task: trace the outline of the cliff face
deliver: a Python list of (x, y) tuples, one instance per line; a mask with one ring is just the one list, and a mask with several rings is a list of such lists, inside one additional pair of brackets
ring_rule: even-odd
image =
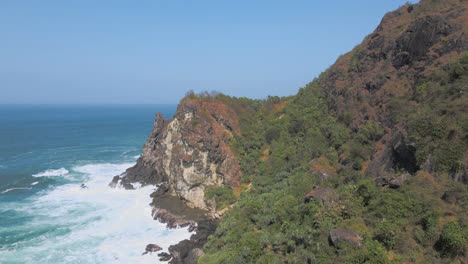
[[(446, 92), (440, 92), (440, 86), (451, 87), (458, 86), (449, 78), (443, 81), (441, 76), (468, 50), (468, 2), (457, 0), (436, 1), (424, 0), (417, 4), (403, 6), (397, 10), (386, 14), (375, 31), (366, 37), (363, 42), (348, 53), (340, 57), (320, 78), (319, 85), (331, 113), (355, 131), (359, 131), (365, 123), (371, 121), (378, 123), (386, 130), (367, 169), (368, 174), (377, 177), (382, 177), (395, 170), (403, 170), (412, 174), (422, 168), (431, 173), (434, 166), (430, 153), (445, 147), (438, 145), (423, 153), (421, 142), (416, 141), (409, 128), (411, 124), (401, 116), (396, 117), (395, 113), (404, 113), (403, 109), (413, 109), (408, 111), (418, 112), (427, 107), (434, 109), (432, 116), (441, 116), (449, 122), (458, 123), (465, 118), (462, 113), (450, 109), (449, 105), (457, 105), (466, 92), (464, 87), (458, 88), (458, 99)], [(452, 169), (452, 178), (468, 183), (467, 173), (468, 165), (465, 158), (464, 164)], [(427, 129), (435, 129), (436, 124), (430, 124)], [(460, 132), (456, 137), (462, 138), (464, 133)], [(396, 104), (398, 99), (402, 99), (400, 105)], [(457, 145), (456, 140), (452, 140), (452, 144)]]
[(385, 15), (378, 27), (357, 46), (350, 52), (342, 56), (325, 72), (320, 84), (331, 111), (339, 118), (349, 123), (353, 128), (357, 128), (367, 120), (375, 120), (381, 122), (387, 126), (391, 126), (389, 103), (392, 97), (411, 97), (418, 82), (454, 59), (460, 57), (462, 53), (468, 50), (468, 2), (457, 0), (434, 1), (430, 0), (424, 0), (416, 5), (406, 5)]
[(214, 209), (214, 205), (206, 202), (204, 192), (206, 187), (226, 185), (230, 187), (237, 187), (241, 174), (238, 161), (228, 145), (229, 139), (240, 132), (236, 113), (223, 103), (215, 100), (201, 100), (195, 97), (187, 97), (179, 105), (175, 115), (172, 120), (165, 120), (159, 112), (155, 120), (153, 129), (144, 147), (142, 156), (138, 159), (137, 164), (122, 175), (114, 179), (114, 182), (118, 181), (125, 186), (130, 187), (128, 183), (139, 182), (146, 184), (156, 184), (167, 181), (168, 194), (181, 198), (189, 207), (207, 210)]

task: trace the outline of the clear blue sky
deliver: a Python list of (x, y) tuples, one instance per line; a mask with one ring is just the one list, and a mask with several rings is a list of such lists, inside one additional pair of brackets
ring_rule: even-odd
[(179, 0), (113, 1), (80, 0), (72, 1), (37, 1), (5, 0), (0, 2), (0, 103), (177, 103), (188, 90), (203, 91), (217, 90), (230, 95), (262, 98), (268, 95), (291, 95), (334, 62), (338, 56), (350, 50), (375, 29), (384, 14), (404, 4), (406, 0), (304, 1), (244, 0), (230, 1), (214, 0), (183, 1)]

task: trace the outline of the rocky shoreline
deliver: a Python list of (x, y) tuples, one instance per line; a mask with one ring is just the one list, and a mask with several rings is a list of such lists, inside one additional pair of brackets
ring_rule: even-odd
[[(214, 233), (218, 224), (216, 220), (211, 217), (208, 211), (189, 207), (178, 197), (171, 195), (168, 191), (169, 189), (167, 183), (147, 182), (143, 181), (143, 185), (152, 184), (157, 184), (157, 190), (150, 195), (152, 199), (151, 205), (153, 208), (152, 215), (155, 220), (160, 222), (166, 224), (167, 228), (175, 228), (188, 227), (188, 232), (194, 232), (189, 239), (183, 240), (176, 244), (169, 247), (167, 252), (161, 252), (157, 254), (160, 261), (167, 261), (171, 264), (193, 264), (197, 263), (198, 258), (204, 254), (203, 247), (209, 236)], [(149, 170), (142, 169), (141, 164), (137, 162), (135, 166), (128, 169), (124, 174), (114, 177), (110, 185), (112, 187), (120, 186), (126, 189), (131, 190), (135, 189), (132, 183), (140, 182), (137, 180), (146, 174)], [(162, 250), (157, 244), (148, 244), (142, 254), (152, 253)], [(135, 175), (136, 172), (141, 175)]]
[[(134, 189), (135, 184), (142, 186), (149, 185), (158, 186), (157, 190), (151, 195), (153, 208), (152, 215), (155, 220), (166, 224), (168, 228), (188, 227), (189, 231), (196, 232), (188, 239), (169, 247), (169, 252), (159, 253), (162, 261), (168, 261), (172, 263), (196, 263), (199, 256), (204, 254), (202, 249), (208, 238), (216, 230), (217, 220), (227, 209), (221, 212), (216, 212), (216, 204), (214, 200), (207, 200), (205, 196), (205, 188), (225, 186), (233, 188), (239, 185), (241, 174), (239, 162), (229, 146), (230, 139), (241, 132), (236, 113), (223, 102), (211, 100), (202, 100), (188, 96), (181, 101), (173, 118), (167, 121), (160, 113), (156, 114), (153, 128), (143, 148), (142, 154), (138, 159), (136, 164), (121, 175), (115, 176), (110, 184), (111, 187), (121, 186), (127, 189)], [(145, 252), (156, 252), (159, 246), (150, 244)]]
[(203, 249), (204, 244), (206, 243), (209, 235), (213, 234), (217, 226), (217, 222), (214, 220), (209, 218), (206, 212), (186, 206), (179, 198), (169, 195), (159, 196), (153, 197), (153, 218), (158, 221), (166, 224), (168, 228), (187, 227), (188, 225), (190, 232), (194, 231), (195, 232), (191, 237), (169, 247), (168, 252), (159, 253), (160, 261), (168, 261), (172, 264), (180, 264), (178, 263), (188, 264), (197, 263), (197, 259), (204, 254)]
[(160, 261), (166, 261), (170, 259), (169, 263), (177, 264), (181, 263), (188, 264), (197, 263), (197, 259), (204, 254), (203, 247), (207, 240), (209, 235), (213, 234), (217, 226), (217, 222), (209, 217), (206, 211), (189, 207), (179, 198), (169, 194), (167, 185), (163, 182), (151, 196), (154, 200), (151, 204), (153, 207), (153, 218), (158, 221), (166, 224), (168, 228), (189, 227), (190, 232), (196, 232), (188, 239), (181, 241), (177, 244), (169, 247), (169, 252), (159, 253)]

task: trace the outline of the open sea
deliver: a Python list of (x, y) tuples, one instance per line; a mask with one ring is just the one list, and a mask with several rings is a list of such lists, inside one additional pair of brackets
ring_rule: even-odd
[[(146, 245), (150, 243), (158, 244), (167, 252), (167, 247), (191, 236), (186, 228), (169, 230), (162, 224), (152, 219), (149, 195), (156, 187), (150, 186), (133, 190), (115, 189), (108, 186), (113, 176), (120, 174), (135, 163), (151, 130), (156, 112), (162, 112), (166, 118), (171, 118), (177, 106), (162, 105), (102, 106), (54, 106), (0, 105), (0, 263), (158, 263), (158, 258), (155, 253), (142, 255)], [(83, 183), (88, 188), (80, 188)]]

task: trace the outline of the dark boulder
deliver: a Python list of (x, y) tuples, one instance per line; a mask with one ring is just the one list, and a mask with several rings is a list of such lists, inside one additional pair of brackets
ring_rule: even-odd
[(413, 5), (409, 5), (407, 9), (407, 10), (408, 13), (412, 13), (413, 9), (414, 11), (414, 6)]
[(168, 228), (186, 227), (189, 226), (196, 226), (196, 222), (190, 219), (184, 215), (178, 215), (171, 212), (166, 209), (160, 208), (154, 208), (153, 211), (153, 218), (158, 221), (166, 224)]
[(316, 200), (324, 204), (329, 204), (337, 200), (337, 196), (334, 190), (330, 188), (326, 187), (322, 187), (314, 186), (314, 188), (305, 195), (304, 200), (305, 203), (309, 202), (313, 200)]
[(199, 257), (203, 255), (204, 253), (202, 249), (207, 240), (209, 235), (213, 234), (216, 230), (217, 224), (215, 221), (207, 220), (199, 221), (196, 229), (196, 233), (191, 236), (189, 240), (184, 240), (175, 245), (169, 247), (169, 251), (172, 257), (173, 257), (170, 263), (192, 264), (196, 264)]
[(341, 228), (338, 228), (331, 230), (329, 236), (330, 241), (334, 247), (339, 248), (341, 247), (343, 243), (358, 247), (362, 246), (362, 238), (355, 232), (347, 229)]
[(159, 246), (155, 244), (148, 244), (145, 249), (145, 251), (142, 255), (149, 253), (150, 253), (156, 252), (161, 250), (163, 249)]
[(468, 187), (465, 185), (459, 185), (449, 190), (445, 191), (441, 198), (441, 199), (450, 204), (455, 204), (459, 205), (468, 204), (468, 191), (467, 193)]
[(375, 177), (375, 182), (377, 186), (384, 186), (388, 185), (388, 179), (384, 177), (377, 177), (376, 179)]
[(165, 182), (161, 184), (160, 184), (155, 192), (154, 192), (149, 196), (153, 198), (162, 196), (166, 194), (169, 190), (169, 187), (167, 183)]
[(398, 176), (397, 176), (392, 173), (388, 173), (388, 174), (378, 177), (375, 180), (376, 185), (379, 186), (383, 187), (387, 186), (394, 189), (400, 188), (411, 176), (409, 173), (404, 173)]
[(401, 187), (403, 184), (411, 175), (410, 175), (406, 173), (404, 174), (403, 174), (390, 180), (388, 183), (389, 187), (395, 189)]
[(162, 252), (158, 254), (159, 260), (162, 261), (170, 261), (172, 259), (172, 255), (166, 252)]

